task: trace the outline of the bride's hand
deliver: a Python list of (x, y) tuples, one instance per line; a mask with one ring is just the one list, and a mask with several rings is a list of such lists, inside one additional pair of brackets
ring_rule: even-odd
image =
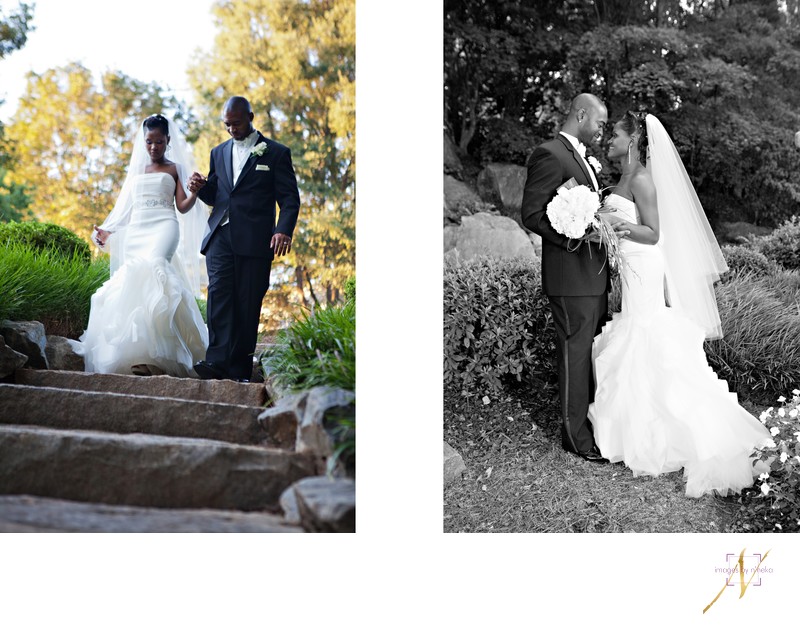
[(111, 233), (108, 231), (102, 229), (95, 225), (93, 227), (97, 234), (95, 241), (100, 248), (104, 247), (107, 240)]

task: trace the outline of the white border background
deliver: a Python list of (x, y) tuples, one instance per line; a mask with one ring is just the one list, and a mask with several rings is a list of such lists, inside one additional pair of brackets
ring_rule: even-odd
[[(438, 3), (416, 0), (398, 3), (359, 1), (357, 17), (357, 92), (358, 209), (357, 213), (359, 461), (357, 534), (339, 536), (189, 535), (72, 535), (8, 534), (0, 536), (0, 627), (4, 629), (265, 629), (534, 629), (556, 625), (562, 628), (720, 628), (734, 624), (767, 624), (791, 620), (798, 582), (793, 573), (798, 561), (797, 535), (442, 535), (442, 387), (441, 382), (442, 10)], [(750, 588), (742, 600), (727, 592), (704, 616), (701, 612), (722, 587), (724, 577), (713, 570), (744, 547), (748, 553), (772, 551), (765, 564), (774, 569), (759, 588)]]

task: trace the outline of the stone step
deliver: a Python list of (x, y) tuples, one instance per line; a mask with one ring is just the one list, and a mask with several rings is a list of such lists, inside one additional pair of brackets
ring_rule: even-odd
[(211, 439), (243, 444), (267, 445), (268, 433), (259, 426), (258, 417), (264, 408), (218, 403), (213, 403), (172, 398), (100, 392), (77, 391), (68, 389), (0, 383), (0, 422), (22, 425), (36, 425), (64, 429), (83, 429), (126, 434), (141, 433)]
[(303, 454), (260, 447), (235, 445), (219, 441), (138, 434), (119, 435), (94, 431), (58, 430), (32, 426), (0, 425), (0, 494), (23, 494), (94, 503), (170, 508), (208, 508), (247, 511), (278, 511), (281, 492), (299, 479), (316, 475), (313, 459)]
[(263, 383), (240, 383), (229, 380), (207, 380), (162, 376), (142, 377), (126, 375), (23, 369), (15, 371), (14, 382), (18, 384), (79, 390), (175, 398), (262, 407), (266, 401), (266, 391)]
[(267, 513), (216, 510), (208, 509), (170, 509), (121, 506), (77, 502), (25, 495), (0, 495), (0, 532), (123, 532), (127, 533), (206, 532), (222, 533), (245, 532), (278, 533), (303, 533), (303, 529), (286, 523), (281, 517)]

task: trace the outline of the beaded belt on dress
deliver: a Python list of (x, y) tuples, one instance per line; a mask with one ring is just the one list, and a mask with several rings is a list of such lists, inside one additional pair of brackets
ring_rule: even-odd
[(149, 199), (138, 204), (140, 208), (166, 208), (173, 209), (173, 203), (171, 199)]

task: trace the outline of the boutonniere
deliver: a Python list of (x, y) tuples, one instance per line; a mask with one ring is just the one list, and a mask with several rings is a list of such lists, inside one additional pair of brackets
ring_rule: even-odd
[(593, 156), (588, 156), (587, 160), (590, 165), (594, 170), (597, 175), (602, 171), (602, 166), (598, 159)]
[(266, 152), (268, 148), (267, 143), (262, 141), (253, 147), (250, 152), (252, 156), (260, 157)]

